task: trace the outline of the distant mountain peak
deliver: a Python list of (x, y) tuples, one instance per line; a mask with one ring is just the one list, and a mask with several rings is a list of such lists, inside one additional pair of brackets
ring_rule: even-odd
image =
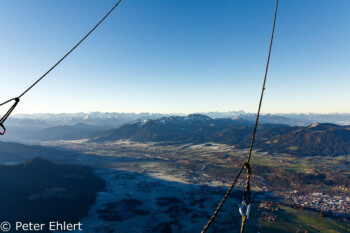
[(310, 125), (309, 128), (313, 128), (318, 126), (320, 124), (316, 123), (314, 123)]
[(212, 120), (212, 118), (206, 115), (200, 114), (191, 114), (187, 116), (189, 119), (203, 121), (207, 121)]

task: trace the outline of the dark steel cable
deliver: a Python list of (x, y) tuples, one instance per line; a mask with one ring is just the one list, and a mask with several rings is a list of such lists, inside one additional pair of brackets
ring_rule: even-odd
[[(220, 203), (207, 223), (204, 227), (201, 233), (205, 233), (208, 229), (211, 224), (214, 220), (230, 193), (234, 187), (242, 172), (245, 167), (247, 170), (247, 177), (245, 191), (244, 195), (243, 200), (247, 205), (250, 203), (250, 181), (251, 173), (249, 164), (252, 152), (255, 139), (258, 122), (260, 116), (260, 112), (264, 93), (269, 65), (274, 33), (277, 14), (278, 4), (278, 0), (276, 0), (276, 6), (273, 25), (268, 55), (267, 63), (265, 73), (262, 90), (260, 98), (258, 110), (251, 143), (248, 157), (247, 162), (243, 164), (236, 177), (228, 190)], [(240, 232), (243, 233), (245, 228), (246, 221), (248, 217), (246, 212), (246, 214), (242, 216), (242, 222)], [(248, 199), (246, 202), (246, 197)]]
[(54, 65), (43, 75), (35, 82), (20, 95), (17, 97), (20, 98), (25, 94), (39, 82), (49, 73), (60, 63), (73, 51), (92, 33), (108, 16), (119, 4), (122, 0), (119, 0), (109, 12), (93, 27), (78, 43), (67, 53)]
[(13, 100), (15, 100), (15, 98), (12, 98), (0, 104), (0, 106), (4, 105), (12, 101)]
[(119, 4), (122, 0), (119, 0), (105, 16), (88, 32), (72, 49), (68, 52), (56, 63), (45, 73), (29, 87), (21, 94), (18, 97), (10, 99), (0, 104), (0, 106), (1, 106), (10, 102), (14, 100), (16, 101), (14, 105), (8, 110), (6, 114), (2, 117), (1, 122), (2, 124), (7, 119), (16, 106), (19, 101), (19, 99), (35, 86), (38, 83), (48, 74), (58, 65), (72, 52), (92, 33), (110, 14)]
[(205, 233), (208, 229), (211, 224), (214, 220), (224, 203), (228, 197), (230, 193), (234, 187), (238, 179), (242, 172), (244, 167), (242, 166), (239, 171), (235, 179), (228, 190), (220, 203), (207, 223), (204, 227), (201, 233)]
[(13, 100), (16, 102), (10, 107), (10, 108), (3, 116), (0, 120), (0, 129), (1, 127), (0, 135), (4, 135), (6, 131), (6, 129), (4, 125), (3, 124), (10, 115), (17, 105), (20, 100), (19, 98), (16, 98), (12, 99), (4, 103), (7, 103)]
[(267, 76), (269, 66), (271, 51), (273, 42), (273, 38), (274, 34), (276, 20), (278, 7), (278, 0), (276, 0), (276, 6), (274, 18), (273, 26), (270, 43), (268, 57), (267, 62), (264, 79), (261, 95), (259, 105), (254, 129), (251, 142), (247, 163), (249, 163), (251, 156), (255, 139), (256, 131), (257, 131), (258, 121), (260, 116), (260, 112), (263, 98)]

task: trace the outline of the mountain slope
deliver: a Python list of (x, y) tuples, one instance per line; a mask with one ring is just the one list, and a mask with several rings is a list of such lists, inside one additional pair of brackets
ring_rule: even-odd
[(74, 125), (62, 125), (44, 128), (30, 128), (30, 126), (26, 127), (10, 127), (10, 129), (5, 135), (4, 139), (9, 140), (20, 141), (22, 140), (27, 141), (27, 140), (34, 141), (39, 140), (43, 141), (48, 140), (71, 140), (88, 138), (90, 136), (99, 132), (104, 131), (110, 129), (110, 127), (93, 125), (90, 125), (82, 123), (78, 123)]
[(86, 138), (98, 132), (103, 131), (107, 129), (106, 127), (90, 125), (81, 123), (77, 123), (79, 124), (71, 125), (66, 125), (53, 127), (44, 129), (37, 133), (36, 138), (42, 140), (70, 140)]
[[(107, 131), (94, 135), (90, 140), (94, 142), (113, 141), (123, 139), (145, 142), (151, 141), (156, 142), (204, 143), (205, 142), (214, 142), (234, 145), (238, 148), (249, 148), (253, 129), (253, 124), (240, 118), (230, 119), (213, 119), (204, 115), (194, 114), (186, 117), (165, 117), (155, 120), (148, 120), (143, 122), (132, 124), (127, 124), (117, 129)], [(272, 153), (285, 153), (300, 156), (333, 156), (350, 154), (350, 127), (324, 123), (322, 124), (313, 124), (309, 126), (292, 126), (277, 124), (260, 124), (257, 132), (255, 146), (254, 148)]]
[(138, 141), (156, 141), (191, 142), (195, 142), (197, 143), (207, 141), (210, 136), (221, 131), (244, 126), (251, 126), (252, 124), (239, 118), (235, 119), (213, 119), (207, 116), (198, 114), (193, 114), (186, 117), (175, 116), (165, 117), (155, 120), (147, 120), (142, 122), (131, 124), (127, 124), (117, 129), (112, 130), (97, 134), (92, 137), (92, 141), (98, 142), (99, 141), (112, 141), (122, 139), (128, 139)]
[(0, 164), (12, 164), (22, 162), (31, 158), (36, 157), (41, 157), (53, 161), (63, 161), (68, 159), (72, 157), (76, 157), (78, 155), (74, 152), (63, 150), (57, 150), (52, 148), (40, 146), (35, 146), (20, 144), (19, 143), (5, 142), (0, 141)]
[(288, 127), (291, 129), (281, 134), (275, 135), (271, 134), (269, 131), (261, 132), (259, 140), (257, 143), (257, 147), (263, 150), (274, 153), (286, 153), (301, 156), (315, 156), (320, 155), (333, 156), (350, 154), (350, 127), (331, 124), (313, 124), (307, 127)]
[[(105, 185), (104, 181), (95, 175), (92, 169), (88, 167), (79, 165), (72, 165), (53, 163), (40, 158), (33, 158), (21, 164), (15, 165), (0, 165), (0, 191), (0, 217), (10, 222), (20, 221), (23, 222), (29, 222), (46, 223), (53, 220), (58, 221), (76, 222), (80, 219), (88, 214), (89, 206), (95, 202), (96, 198), (96, 192), (103, 190)], [(42, 232), (49, 232), (47, 228)]]

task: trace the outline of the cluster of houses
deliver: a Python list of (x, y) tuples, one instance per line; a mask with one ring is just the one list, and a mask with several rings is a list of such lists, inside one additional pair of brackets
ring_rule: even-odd
[(311, 209), (333, 216), (340, 217), (350, 217), (350, 197), (336, 196), (326, 195), (322, 193), (317, 192), (305, 194), (298, 193), (296, 190), (291, 192), (274, 192), (274, 197), (281, 197), (292, 202), (294, 206)]
[(275, 220), (277, 216), (275, 212), (278, 211), (278, 208), (276, 203), (272, 202), (262, 202), (257, 208), (255, 212), (254, 211), (255, 216), (264, 221), (275, 221)]

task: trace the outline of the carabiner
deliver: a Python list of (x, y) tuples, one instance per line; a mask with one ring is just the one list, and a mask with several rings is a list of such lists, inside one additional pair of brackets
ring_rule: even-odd
[(239, 204), (239, 211), (242, 217), (247, 216), (247, 218), (248, 220), (249, 216), (251, 206), (250, 202), (248, 205), (245, 201), (242, 201), (242, 204)]

